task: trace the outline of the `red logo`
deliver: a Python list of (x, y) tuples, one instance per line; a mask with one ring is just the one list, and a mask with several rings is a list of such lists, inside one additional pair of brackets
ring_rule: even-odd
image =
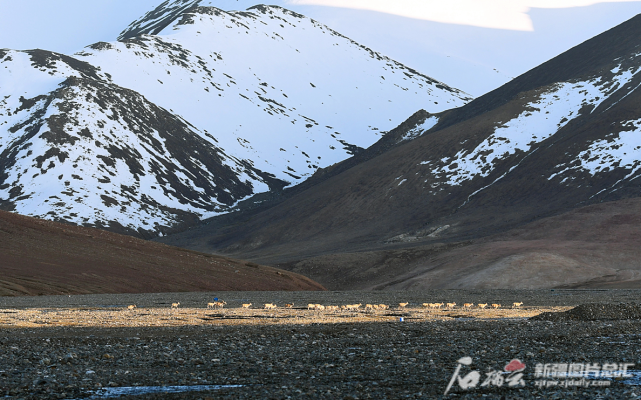
[(508, 372), (512, 372), (521, 371), (525, 369), (526, 365), (519, 360), (514, 358), (511, 362), (504, 367), (504, 370)]

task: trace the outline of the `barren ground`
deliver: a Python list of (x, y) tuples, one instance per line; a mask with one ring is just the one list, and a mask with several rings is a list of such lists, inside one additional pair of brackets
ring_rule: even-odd
[[(492, 386), (463, 390), (455, 384), (447, 398), (632, 398), (641, 392), (631, 379), (608, 379), (606, 387), (570, 388), (536, 388), (535, 364), (542, 363), (629, 363), (641, 365), (637, 352), (641, 339), (641, 321), (616, 314), (574, 313), (575, 320), (532, 320), (527, 318), (545, 312), (563, 312), (580, 304), (599, 303), (606, 308), (637, 301), (641, 290), (549, 290), (529, 291), (487, 290), (477, 291), (379, 292), (244, 292), (101, 295), (0, 298), (0, 397), (39, 399), (79, 398), (103, 395), (103, 388), (189, 386), (192, 391), (170, 394), (127, 395), (119, 398), (140, 399), (197, 399), (374, 398), (441, 398), (460, 358), (470, 355), (474, 363), (462, 370), (461, 376), (476, 368), (483, 375), (490, 369), (500, 370), (514, 358), (525, 362), (524, 387)], [(307, 303), (334, 305), (363, 303), (392, 305), (388, 311), (307, 311)], [(425, 302), (458, 302), (454, 310), (427, 311), (420, 305)], [(461, 303), (502, 303), (499, 310), (460, 309)], [(223, 310), (205, 308), (216, 296), (228, 302)], [(222, 388), (203, 387), (198, 392), (195, 385), (242, 385)], [(263, 302), (280, 306), (275, 310), (262, 310)], [(250, 303), (261, 308), (241, 309), (241, 303)], [(517, 309), (510, 307), (515, 300), (525, 304)], [(410, 302), (405, 310), (396, 306), (399, 302)], [(179, 309), (171, 309), (172, 302), (181, 302)], [(128, 304), (137, 304), (135, 310), (126, 310)], [(285, 303), (294, 303), (294, 308), (284, 308)], [(638, 375), (637, 365), (629, 369)]]

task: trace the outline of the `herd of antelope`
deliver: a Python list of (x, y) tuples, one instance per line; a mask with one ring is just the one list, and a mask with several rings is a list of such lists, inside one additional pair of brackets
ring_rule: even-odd
[[(339, 306), (335, 305), (328, 305), (314, 304), (310, 303), (307, 307), (308, 310), (325, 311), (356, 311), (361, 310), (362, 303), (356, 304), (351, 304)], [(456, 309), (457, 303), (452, 303), (422, 303), (423, 308), (430, 309)], [(390, 308), (387, 304), (366, 304), (363, 308), (364, 311), (386, 310)], [(222, 309), (227, 303), (221, 299), (217, 301), (207, 303), (207, 308), (213, 308)], [(270, 310), (279, 308), (276, 304), (270, 303), (265, 303), (262, 308)], [(476, 305), (473, 303), (464, 303), (462, 306), (463, 309), (471, 309)], [(477, 303), (476, 307), (480, 309), (487, 309), (488, 303)], [(409, 304), (408, 302), (398, 303), (398, 309), (405, 309)], [(514, 302), (511, 308), (520, 308), (524, 302)], [(500, 309), (503, 305), (494, 303), (490, 306), (495, 309)], [(247, 309), (251, 308), (252, 303), (242, 304), (242, 308)], [(180, 304), (178, 301), (177, 303), (172, 303), (171, 308), (179, 308)], [(284, 308), (293, 308), (294, 303), (287, 303)], [(137, 305), (128, 305), (127, 310), (134, 310)]]
[[(423, 303), (422, 306), (429, 309), (442, 309), (445, 305), (447, 309), (453, 309), (457, 307), (457, 303)], [(463, 309), (470, 309), (474, 308), (475, 304), (473, 303), (464, 303), (462, 306)], [(489, 305), (486, 303), (479, 303), (475, 305), (480, 309), (486, 309)], [(512, 308), (520, 308), (523, 304), (523, 302), (515, 302), (512, 304)], [(490, 306), (495, 309), (500, 309), (503, 305), (494, 303)]]

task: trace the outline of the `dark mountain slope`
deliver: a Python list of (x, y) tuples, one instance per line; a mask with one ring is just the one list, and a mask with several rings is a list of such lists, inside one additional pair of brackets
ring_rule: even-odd
[(503, 233), (476, 240), (446, 244), (441, 243), (417, 245), (415, 247), (325, 255), (278, 266), (293, 271), (304, 271), (328, 287), (338, 290), (352, 289), (373, 290), (389, 289), (394, 290), (517, 288), (529, 289), (542, 288), (636, 288), (641, 287), (641, 249), (638, 244), (641, 239), (641, 199), (635, 198), (582, 207), (554, 217), (544, 218)]

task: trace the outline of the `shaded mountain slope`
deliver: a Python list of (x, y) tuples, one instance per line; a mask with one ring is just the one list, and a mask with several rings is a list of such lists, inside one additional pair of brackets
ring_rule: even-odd
[[(435, 127), (418, 138), (353, 167), (253, 217), (243, 224), (213, 229), (204, 227), (170, 238), (170, 242), (206, 251), (219, 251), (272, 264), (297, 261), (321, 255), (412, 246), (427, 243), (459, 243), (506, 231), (543, 217), (555, 215), (589, 204), (638, 197), (641, 192), (638, 177), (641, 164), (641, 43), (641, 17), (635, 17), (621, 26), (594, 38), (552, 61), (518, 78), (521, 83), (495, 91), (443, 116)], [(386, 271), (391, 282), (401, 271), (391, 269)], [(577, 63), (574, 72), (566, 65), (571, 58)], [(626, 34), (635, 34), (639, 45), (634, 45)], [(459, 123), (444, 123), (448, 117), (461, 119)], [(620, 38), (621, 46), (611, 45)], [(350, 269), (346, 266), (345, 275), (350, 276)], [(504, 99), (502, 93), (514, 93)], [(378, 279), (373, 273), (372, 282)]]
[(582, 207), (560, 215), (541, 219), (503, 233), (480, 239), (446, 244), (441, 243), (383, 250), (334, 254), (314, 257), (301, 261), (277, 265), (288, 270), (308, 273), (313, 278), (334, 290), (356, 289), (369, 290), (479, 289), (498, 288), (538, 289), (543, 288), (641, 288), (641, 249), (638, 244), (641, 239), (641, 199), (635, 198)]
[(104, 293), (129, 293), (195, 291), (256, 290), (323, 290), (322, 286), (300, 275), (252, 263), (194, 252), (96, 229), (79, 227), (22, 216), (6, 212), (0, 212), (0, 295), (38, 295)]

